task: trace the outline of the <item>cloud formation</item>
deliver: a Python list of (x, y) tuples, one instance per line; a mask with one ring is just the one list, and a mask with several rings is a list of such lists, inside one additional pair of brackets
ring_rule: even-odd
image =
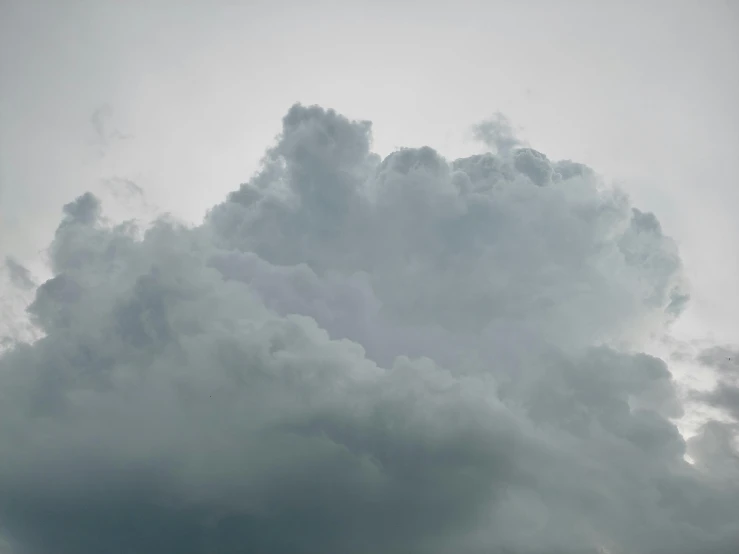
[(36, 285), (29, 270), (17, 261), (10, 257), (6, 257), (5, 261), (4, 268), (7, 273), (10, 280), (11, 284), (20, 289), (25, 290), (33, 289)]
[(700, 352), (697, 358), (698, 362), (715, 370), (717, 377), (717, 383), (712, 391), (699, 395), (700, 399), (708, 404), (721, 410), (739, 426), (739, 348), (724, 345), (707, 348)]
[(36, 282), (30, 271), (14, 258), (6, 257), (3, 264), (0, 268), (0, 290), (4, 291), (0, 299), (0, 353), (11, 346), (16, 341), (31, 340), (34, 335), (34, 330), (23, 310), (35, 292)]
[(678, 251), (652, 214), (635, 209), (624, 194), (605, 185), (590, 168), (570, 161), (554, 161), (504, 135), (506, 149), (449, 162), (431, 148), (401, 149), (383, 160), (371, 152), (371, 123), (349, 120), (328, 109), (294, 105), (283, 119), (283, 130), (255, 176), (209, 212), (202, 225), (190, 227), (162, 219), (140, 236), (130, 224), (110, 225), (101, 220), (101, 203), (89, 193), (68, 204), (50, 249), (53, 278), (39, 286), (28, 313), (45, 336), (33, 344), (19, 344), (0, 356), (0, 523), (19, 552), (67, 554), (153, 552), (558, 554), (562, 553), (729, 554), (739, 540), (739, 468), (729, 423), (711, 422), (688, 445), (672, 422), (683, 412), (667, 364), (636, 349), (646, 336), (662, 332), (687, 304)]

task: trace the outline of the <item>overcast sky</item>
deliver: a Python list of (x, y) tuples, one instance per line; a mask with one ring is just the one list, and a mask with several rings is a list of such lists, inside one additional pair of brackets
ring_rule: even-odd
[[(739, 6), (731, 1), (659, 2), (289, 2), (0, 0), (0, 330), (15, 339), (46, 335), (31, 347), (9, 342), (0, 360), (0, 499), (0, 534), (11, 553), (174, 552), (274, 552), (727, 553), (738, 538), (739, 456), (732, 445), (739, 409), (739, 217)], [(161, 221), (145, 238), (115, 223), (131, 217), (145, 223), (166, 212), (191, 226)]]

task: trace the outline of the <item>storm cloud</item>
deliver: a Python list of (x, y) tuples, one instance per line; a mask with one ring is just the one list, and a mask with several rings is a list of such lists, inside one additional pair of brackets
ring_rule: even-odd
[(371, 151), (371, 122), (350, 120), (331, 110), (297, 104), (284, 117), (282, 131), (255, 176), (209, 212), (202, 225), (187, 226), (161, 218), (141, 236), (133, 224), (106, 224), (99, 199), (88, 193), (68, 204), (49, 251), (53, 277), (38, 287), (27, 312), (44, 336), (34, 343), (18, 343), (0, 356), (0, 525), (17, 553), (91, 554), (100, 552), (259, 553), (730, 554), (739, 542), (739, 467), (732, 423), (712, 421), (687, 443), (673, 422), (684, 411), (666, 362), (638, 351), (645, 338), (667, 329), (688, 302), (678, 250), (653, 214), (641, 211), (588, 167), (521, 147), (502, 118), (480, 126), (480, 138), (501, 143), (494, 152), (450, 161), (431, 148), (401, 149), (382, 159)]

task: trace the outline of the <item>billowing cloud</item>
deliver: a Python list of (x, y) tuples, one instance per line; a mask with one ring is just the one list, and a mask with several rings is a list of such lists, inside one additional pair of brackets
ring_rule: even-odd
[(316, 107), (294, 105), (284, 118), (282, 134), (265, 156), (262, 169), (193, 228), (161, 219), (141, 237), (130, 224), (113, 226), (102, 221), (100, 201), (88, 193), (68, 205), (49, 251), (54, 277), (39, 286), (28, 313), (45, 336), (32, 344), (19, 344), (0, 356), (0, 523), (22, 552), (76, 554), (99, 552), (440, 553), (553, 554), (562, 553), (730, 553), (739, 540), (739, 482), (731, 425), (712, 421), (687, 445), (672, 421), (683, 413), (667, 364), (638, 351), (639, 343), (677, 317), (687, 301), (677, 249), (652, 214), (636, 210), (622, 193), (606, 186), (590, 168), (512, 144), (493, 153), (448, 162), (432, 148), (401, 149), (383, 160), (371, 152), (371, 125)]

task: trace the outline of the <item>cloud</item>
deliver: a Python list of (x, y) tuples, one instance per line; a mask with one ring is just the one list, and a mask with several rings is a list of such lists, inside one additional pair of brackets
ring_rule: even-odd
[(10, 347), (17, 341), (27, 341), (33, 339), (35, 332), (24, 313), (24, 308), (35, 293), (36, 283), (30, 271), (16, 259), (10, 257), (6, 257), (3, 265), (0, 269), (0, 288), (3, 292), (0, 298), (0, 353)]
[(5, 269), (8, 274), (11, 283), (18, 288), (25, 290), (33, 289), (36, 285), (32, 276), (29, 270), (11, 257), (6, 257), (5, 262)]
[(139, 198), (144, 196), (144, 190), (133, 181), (129, 179), (115, 177), (103, 180), (103, 186), (107, 189), (117, 198), (122, 200), (126, 200), (134, 198)]
[(717, 382), (712, 391), (696, 395), (704, 402), (721, 410), (730, 418), (739, 424), (739, 348), (725, 345), (706, 348), (699, 353), (696, 359), (700, 363), (715, 370), (717, 374)]
[(725, 375), (736, 374), (739, 370), (739, 347), (734, 347), (726, 345), (720, 346), (713, 346), (702, 350), (697, 357), (697, 361), (703, 365), (717, 369), (721, 373)]
[(130, 224), (114, 225), (102, 219), (100, 202), (89, 193), (68, 204), (49, 251), (54, 277), (39, 286), (28, 313), (45, 336), (32, 344), (18, 344), (0, 357), (0, 522), (28, 553), (174, 552), (558, 554), (563, 553), (728, 553), (739, 537), (739, 484), (730, 426), (713, 421), (688, 445), (671, 421), (683, 412), (667, 364), (636, 349), (646, 335), (663, 332), (687, 302), (678, 252), (653, 215), (634, 209), (623, 193), (608, 187), (587, 167), (520, 147), (448, 162), (432, 148), (401, 149), (383, 160), (371, 152), (371, 123), (349, 120), (331, 110), (294, 105), (283, 119), (283, 130), (255, 176), (210, 211), (203, 225), (190, 227), (161, 219), (141, 236)]
[(515, 135), (509, 120), (502, 113), (496, 113), (494, 117), (483, 121), (473, 127), (473, 136), (477, 139), (496, 152), (502, 154), (507, 154), (514, 148), (522, 144)]
[(103, 104), (94, 111), (90, 118), (90, 123), (93, 129), (95, 137), (95, 142), (100, 149), (100, 155), (104, 156), (109, 147), (111, 142), (129, 139), (131, 135), (122, 132), (116, 128), (111, 128), (111, 121), (114, 115), (114, 111), (112, 106), (108, 104)]

